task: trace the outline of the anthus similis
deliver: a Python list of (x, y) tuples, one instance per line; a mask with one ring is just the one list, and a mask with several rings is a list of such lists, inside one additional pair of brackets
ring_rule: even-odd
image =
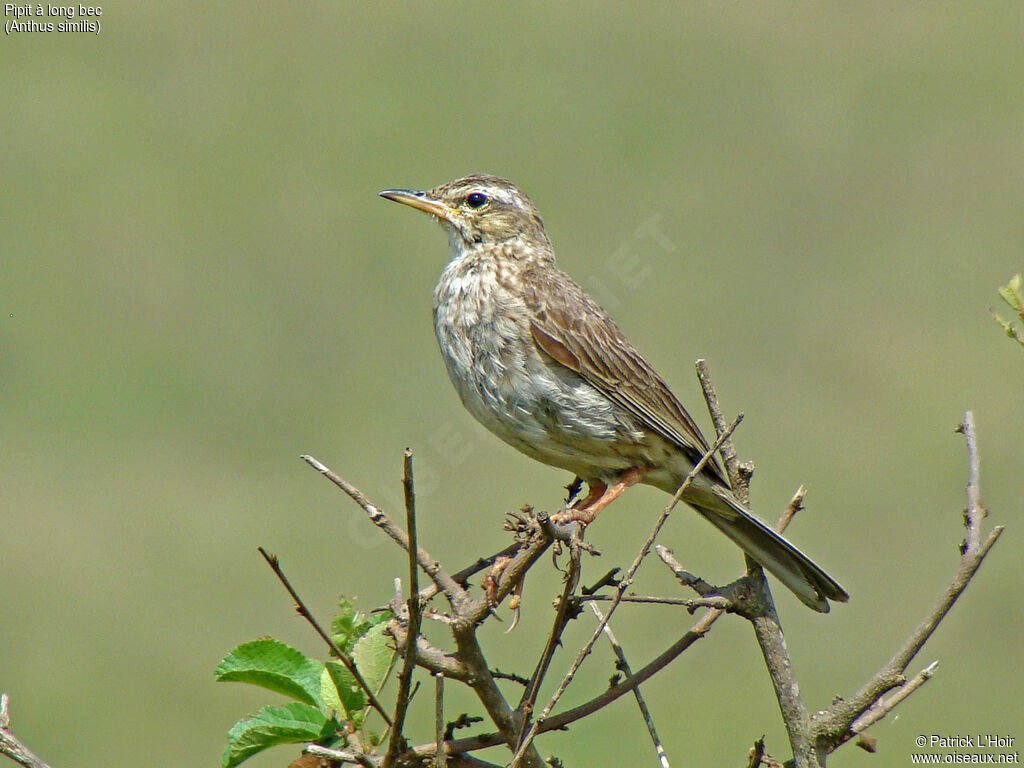
[[(588, 483), (589, 493), (569, 510), (572, 518), (586, 524), (630, 486), (641, 481), (673, 494), (709, 446), (690, 415), (607, 314), (570, 277), (556, 268), (553, 250), (536, 207), (520, 189), (506, 179), (476, 174), (424, 191), (397, 189), (381, 191), (381, 196), (427, 212), (445, 226), (452, 254), (435, 289), (433, 305), (436, 333), (450, 378), (469, 412), (498, 437), (534, 459), (572, 472)], [(734, 497), (719, 463), (712, 459), (681, 498), (816, 611), (828, 612), (828, 599), (848, 601), (847, 591), (797, 548), (744, 508)]]

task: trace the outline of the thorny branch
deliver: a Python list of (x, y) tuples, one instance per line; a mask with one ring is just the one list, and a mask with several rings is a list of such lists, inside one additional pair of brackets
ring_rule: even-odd
[[(770, 593), (759, 567), (749, 561), (747, 574), (726, 587), (715, 588), (687, 571), (662, 546), (655, 549), (684, 585), (698, 593), (695, 599), (635, 595), (627, 592), (640, 564), (680, 493), (665, 511), (622, 580), (604, 579), (599, 586), (613, 588), (611, 594), (579, 594), (577, 575), (570, 574), (561, 598), (557, 601), (555, 621), (517, 707), (511, 705), (495, 680), (511, 676), (490, 671), (478, 635), (479, 627), (493, 615), (495, 607), (514, 590), (552, 542), (551, 530), (533, 518), (514, 544), (451, 576), (415, 542), (414, 519), (408, 516), (408, 534), (359, 491), (311, 457), (304, 458), (357, 502), (377, 525), (410, 554), (411, 568), (421, 567), (434, 583), (418, 592), (412, 577), (408, 607), (392, 620), (391, 631), (407, 663), (468, 685), (477, 695), (496, 730), (456, 739), (441, 728), (443, 708), (441, 679), (435, 690), (435, 733), (433, 742), (388, 752), (396, 768), (418, 765), (483, 766), (494, 765), (469, 756), (471, 752), (504, 744), (514, 752), (512, 765), (542, 768), (545, 764), (534, 744), (535, 738), (594, 714), (655, 675), (708, 632), (716, 619), (732, 611), (753, 624), (790, 738), (793, 767), (824, 766), (827, 755), (852, 738), (870, 739), (864, 732), (935, 674), (935, 662), (906, 680), (905, 670), (968, 584), (1003, 529), (997, 526), (985, 537), (981, 528), (984, 513), (978, 481), (979, 466), (973, 416), (968, 412), (961, 428), (967, 443), (969, 470), (965, 523), (967, 530), (956, 575), (934, 608), (885, 665), (855, 693), (810, 716), (801, 696)], [(670, 644), (661, 654), (637, 670), (621, 665), (622, 678), (583, 704), (560, 712), (552, 711), (597, 638), (607, 631), (608, 618), (622, 602), (672, 604), (690, 612), (705, 610), (690, 630)], [(545, 708), (532, 719), (532, 707), (566, 625), (583, 601), (611, 603), (590, 641), (582, 648)], [(727, 427), (705, 365), (697, 366), (719, 438), (713, 451), (719, 449), (737, 497), (745, 500), (752, 467), (739, 462), (729, 437), (736, 423)], [(455, 646), (454, 653), (436, 647), (420, 635), (411, 619), (413, 604), (421, 605), (443, 592), (453, 610), (446, 616), (427, 610), (422, 616), (439, 620), (450, 629)], [(803, 486), (793, 496), (776, 528), (781, 532), (803, 506)], [(333, 751), (337, 759), (383, 767), (381, 756), (347, 753)], [(470, 576), (490, 568), (490, 589), (475, 591), (467, 584)], [(752, 764), (777, 765), (762, 746), (751, 753)], [(390, 744), (404, 745), (404, 736), (397, 727)], [(569, 568), (579, 568), (578, 551)], [(411, 499), (411, 467), (408, 491)]]

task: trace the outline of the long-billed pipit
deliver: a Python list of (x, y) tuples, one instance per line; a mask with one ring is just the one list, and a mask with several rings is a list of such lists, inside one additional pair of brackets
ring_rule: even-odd
[[(673, 494), (709, 446), (690, 415), (603, 309), (555, 265), (553, 249), (534, 203), (515, 184), (495, 176), (473, 175), (424, 191), (390, 189), (380, 195), (429, 213), (446, 228), (452, 255), (435, 289), (433, 304), (435, 329), (449, 376), (469, 412), (494, 434), (533, 459), (568, 470), (587, 482), (590, 492), (570, 509), (571, 518), (586, 524), (631, 485), (642, 482)], [(681, 498), (796, 594), (808, 607), (828, 612), (828, 600), (847, 601), (848, 593), (801, 551), (738, 503), (718, 462), (711, 459)]]

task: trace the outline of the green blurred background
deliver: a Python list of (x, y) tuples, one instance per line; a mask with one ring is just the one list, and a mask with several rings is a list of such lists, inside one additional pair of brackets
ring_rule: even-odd
[[(428, 187), (472, 171), (498, 173), (519, 182), (540, 206), (563, 267), (598, 298), (706, 426), (691, 361), (707, 357), (727, 411), (747, 413), (737, 444), (756, 464), (754, 507), (773, 519), (800, 482), (809, 485), (808, 509), (790, 533), (849, 588), (853, 601), (822, 618), (777, 590), (797, 673), (812, 709), (850, 692), (879, 667), (935, 600), (955, 569), (966, 468), (963, 440), (952, 431), (968, 407), (977, 415), (990, 520), (1010, 527), (963, 601), (910, 671), (940, 658), (939, 675), (892, 718), (874, 727), (879, 755), (845, 747), (833, 765), (906, 766), (916, 734), (1002, 733), (1024, 740), (1020, 531), (1023, 356), (988, 317), (998, 287), (1024, 266), (1024, 7), (1017, 3), (692, 4), (634, 9), (621, 4), (305, 3), (106, 3), (100, 34), (11, 34), (0, 43), (3, 78), (0, 295), (0, 689), (12, 694), (15, 732), (54, 765), (216, 765), (230, 724), (276, 697), (212, 681), (215, 664), (236, 643), (269, 633), (322, 657), (323, 651), (255, 551), (260, 544), (276, 552), (310, 605), (326, 618), (343, 591), (368, 609), (387, 600), (405, 561), (344, 498), (297, 458), (311, 452), (395, 512), (403, 447), (416, 452), (422, 542), (453, 570), (504, 545), (503, 514), (526, 502), (553, 509), (568, 477), (522, 457), (474, 424), (451, 389), (434, 345), (429, 294), (448, 253), (444, 236), (423, 217), (375, 197), (382, 187)], [(772, 753), (788, 755), (774, 700), (749, 630), (740, 621), (726, 621), (646, 689), (674, 765), (739, 765), (762, 732)], [(655, 760), (632, 701), (626, 700), (540, 745), (572, 765), (651, 765)], [(497, 625), (485, 633), (497, 667), (522, 673), (540, 649), (559, 579), (546, 561), (529, 582), (523, 625), (507, 637)], [(590, 532), (605, 557), (586, 566), (593, 578), (633, 555), (667, 497), (644, 487), (617, 503)], [(683, 562), (712, 581), (739, 573), (737, 550), (683, 509), (663, 536)], [(686, 615), (624, 607), (615, 627), (637, 667), (691, 623)], [(565, 701), (575, 703), (602, 689), (613, 669), (603, 647)], [(639, 591), (676, 593), (654, 563), (643, 571)], [(418, 701), (413, 738), (429, 740), (427, 700)], [(296, 752), (285, 748), (251, 761), (252, 766), (284, 765)], [(591, 627), (585, 616), (568, 640), (578, 644)], [(454, 696), (451, 715), (473, 703)]]

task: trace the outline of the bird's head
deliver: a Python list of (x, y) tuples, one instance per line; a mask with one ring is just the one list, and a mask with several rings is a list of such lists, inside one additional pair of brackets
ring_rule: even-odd
[(518, 239), (530, 245), (549, 245), (541, 218), (532, 201), (513, 183), (500, 177), (485, 175), (470, 175), (425, 191), (402, 189), (389, 189), (378, 193), (383, 197), (432, 214), (446, 228), (454, 246), (463, 247), (479, 244), (496, 244)]

